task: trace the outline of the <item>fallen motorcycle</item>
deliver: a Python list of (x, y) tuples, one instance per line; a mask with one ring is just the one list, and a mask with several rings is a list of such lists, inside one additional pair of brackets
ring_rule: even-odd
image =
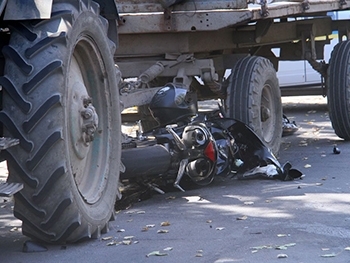
[(302, 173), (298, 170), (291, 168), (291, 164), (287, 163), (282, 166), (266, 145), (248, 126), (241, 122), (233, 119), (225, 118), (225, 112), (220, 106), (218, 110), (199, 113), (196, 97), (185, 89), (179, 88), (172, 84), (168, 84), (156, 93), (150, 104), (150, 111), (159, 124), (159, 126), (145, 133), (140, 133), (134, 138), (129, 138), (124, 145), (122, 153), (122, 161), (126, 169), (121, 175), (121, 179), (142, 184), (160, 193), (164, 193), (160, 186), (172, 185), (183, 192), (184, 190), (180, 183), (186, 178), (195, 184), (202, 186), (210, 184), (216, 176), (235, 176), (239, 179), (248, 179), (260, 176), (271, 179), (290, 180), (301, 177)]

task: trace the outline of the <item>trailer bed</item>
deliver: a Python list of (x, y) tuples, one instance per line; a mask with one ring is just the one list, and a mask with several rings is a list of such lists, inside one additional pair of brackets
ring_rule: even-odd
[(233, 27), (264, 19), (281, 19), (291, 17), (313, 16), (327, 13), (331, 11), (344, 10), (350, 8), (350, 1), (318, 0), (311, 0), (307, 1), (278, 1), (265, 4), (267, 5), (253, 4), (248, 4), (244, 1), (185, 1), (185, 4), (179, 4), (166, 10), (156, 1), (145, 4), (135, 3), (140, 1), (122, 1), (117, 3), (120, 14), (120, 19), (119, 34), (147, 34), (151, 33), (213, 31), (223, 29), (229, 27)]

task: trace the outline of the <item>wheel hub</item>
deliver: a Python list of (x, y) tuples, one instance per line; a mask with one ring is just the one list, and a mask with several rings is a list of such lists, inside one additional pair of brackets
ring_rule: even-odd
[(92, 99), (89, 97), (83, 99), (83, 110), (81, 111), (81, 115), (83, 119), (81, 132), (82, 130), (82, 138), (83, 142), (87, 145), (89, 145), (89, 143), (93, 141), (95, 132), (96, 132), (98, 125), (98, 116), (95, 109), (92, 104)]
[(271, 116), (271, 112), (269, 108), (265, 106), (261, 106), (261, 121), (264, 122), (268, 120)]

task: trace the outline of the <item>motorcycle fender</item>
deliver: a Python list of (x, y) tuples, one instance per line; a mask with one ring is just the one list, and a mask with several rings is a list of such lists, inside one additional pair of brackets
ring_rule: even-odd
[(4, 20), (21, 20), (42, 19), (49, 19), (51, 15), (52, 4), (53, 0), (15, 0), (11, 1), (8, 1), (5, 9)]

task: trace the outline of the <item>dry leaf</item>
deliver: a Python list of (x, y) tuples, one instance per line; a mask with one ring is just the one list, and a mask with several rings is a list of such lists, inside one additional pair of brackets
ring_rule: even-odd
[(134, 236), (126, 236), (125, 235), (124, 240), (129, 240), (134, 238)]
[(159, 225), (164, 226), (170, 226), (170, 222), (166, 221), (165, 222), (161, 222), (161, 224)]
[(252, 247), (249, 249), (256, 250), (266, 249), (270, 249), (273, 247), (269, 245), (264, 245), (262, 246)]
[(277, 237), (287, 237), (287, 235), (285, 234), (277, 234)]
[(155, 256), (167, 256), (168, 254), (167, 253), (163, 253), (159, 251), (154, 251), (146, 255), (146, 257)]
[(212, 223), (212, 220), (207, 220), (206, 223)]
[(176, 199), (176, 197), (174, 196), (170, 196), (165, 199), (172, 200)]
[(241, 217), (238, 217), (235, 219), (240, 220), (245, 220), (249, 217), (245, 215)]
[(112, 241), (107, 243), (106, 245), (109, 246), (114, 246), (119, 245), (119, 242), (118, 242), (114, 240)]
[(141, 229), (142, 232), (146, 232), (150, 229), (148, 227), (144, 227)]
[(197, 257), (203, 257), (203, 254), (199, 253), (198, 253), (194, 256)]
[(102, 240), (103, 241), (111, 240), (113, 237), (111, 236), (107, 236), (109, 237), (103, 237)]
[(10, 232), (18, 231), (18, 227), (14, 227), (10, 229)]
[(296, 245), (296, 243), (289, 243), (287, 244), (282, 245), (286, 247), (291, 247)]
[(153, 224), (149, 224), (145, 226), (148, 228), (153, 228), (157, 225)]
[(332, 254), (327, 254), (321, 255), (321, 257), (328, 258), (334, 257), (337, 255), (334, 253), (330, 253)]
[(126, 211), (125, 214), (131, 214), (135, 213), (135, 211)]
[(124, 245), (131, 245), (133, 243), (132, 240), (123, 240), (122, 243)]
[(289, 243), (291, 244), (287, 244), (275, 247), (275, 249), (280, 250), (285, 250), (289, 247), (294, 246), (297, 244), (295, 243)]
[(160, 234), (167, 233), (169, 232), (169, 230), (161, 229), (156, 232)]

